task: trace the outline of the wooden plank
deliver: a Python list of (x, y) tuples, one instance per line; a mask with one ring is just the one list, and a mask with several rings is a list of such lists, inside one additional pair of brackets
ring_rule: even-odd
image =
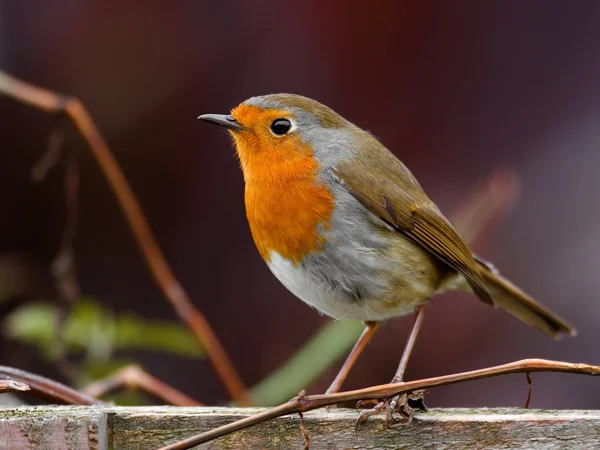
[[(514, 409), (445, 409), (416, 414), (413, 423), (409, 426), (387, 431), (383, 416), (373, 417), (355, 433), (353, 429), (357, 414), (354, 410), (339, 410), (333, 409), (328, 412), (323, 410), (305, 413), (305, 421), (311, 440), (311, 449), (396, 449), (405, 448), (446, 449), (520, 448), (535, 449), (600, 449), (600, 411), (549, 411)], [(129, 449), (156, 448), (192, 435), (230, 422), (261, 410), (213, 408), (171, 408), (162, 407), (154, 409), (121, 410), (112, 417), (112, 441), (114, 449)], [(299, 417), (295, 416), (280, 418), (224, 437), (196, 448), (208, 449), (303, 449), (304, 440), (300, 432)]]
[[(383, 416), (373, 417), (354, 434), (353, 425), (358, 413), (352, 410), (334, 409), (305, 413), (306, 424), (311, 440), (311, 449), (394, 449), (409, 448), (442, 449), (522, 448), (533, 449), (600, 449), (600, 411), (555, 411), (512, 409), (435, 409), (425, 413), (417, 413), (411, 426), (387, 431)], [(0, 409), (0, 449), (86, 449), (151, 450), (258, 412), (263, 409), (200, 408), (152, 407), (47, 407)], [(302, 449), (304, 444), (299, 425), (299, 419), (297, 415), (280, 418), (224, 437), (197, 447), (203, 449)]]
[(13, 450), (29, 449), (44, 450), (72, 450), (79, 449), (102, 450), (107, 449), (106, 430), (106, 413), (103, 409), (95, 407), (69, 406), (43, 406), (41, 407), (28, 407), (6, 408), (0, 409), (0, 449)]

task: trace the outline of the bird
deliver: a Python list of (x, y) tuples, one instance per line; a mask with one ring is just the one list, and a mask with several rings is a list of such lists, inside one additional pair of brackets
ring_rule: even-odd
[[(285, 93), (251, 97), (226, 114), (202, 114), (199, 119), (226, 129), (232, 137), (245, 182), (244, 196), (247, 220), (257, 249), (273, 274), (292, 294), (324, 314), (336, 319), (363, 320), (365, 328), (327, 392), (337, 392), (382, 320), (414, 313), (412, 325), (398, 368), (391, 382), (401, 382), (430, 298), (448, 290), (470, 291), (484, 303), (506, 311), (530, 326), (555, 339), (563, 335), (575, 335), (575, 329), (500, 274), (492, 264), (473, 254), (459, 233), (425, 192), (408, 168), (372, 134), (358, 127), (328, 107), (308, 97)], [(390, 406), (391, 399), (382, 399), (375, 407), (362, 413), (357, 423)], [(396, 399), (398, 411), (411, 412), (408, 401)]]

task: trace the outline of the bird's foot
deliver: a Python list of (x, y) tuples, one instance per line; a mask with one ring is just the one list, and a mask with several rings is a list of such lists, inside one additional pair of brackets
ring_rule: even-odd
[[(366, 421), (370, 417), (383, 411), (386, 413), (386, 427), (389, 429), (401, 426), (405, 426), (411, 423), (413, 414), (413, 410), (411, 406), (409, 406), (407, 393), (402, 395), (384, 399), (379, 402), (372, 408), (361, 412), (355, 423), (355, 432), (358, 432), (358, 426)], [(394, 413), (398, 414), (399, 418), (394, 417)], [(360, 402), (358, 406), (364, 403)]]
[[(368, 403), (376, 403), (374, 407), (370, 409), (362, 411), (355, 423), (355, 432), (357, 432), (359, 425), (363, 423), (371, 416), (379, 413), (385, 410), (386, 416), (386, 426), (388, 429), (408, 426), (412, 421), (415, 409), (424, 410), (428, 410), (423, 400), (425, 393), (424, 389), (406, 394), (384, 399), (377, 403), (373, 400), (358, 401), (357, 408)], [(394, 417), (396, 413), (398, 417)]]

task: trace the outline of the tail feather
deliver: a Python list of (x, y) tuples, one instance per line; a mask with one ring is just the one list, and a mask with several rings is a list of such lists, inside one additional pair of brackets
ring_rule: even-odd
[(495, 306), (500, 308), (508, 312), (522, 321), (557, 340), (563, 334), (574, 336), (577, 331), (556, 315), (548, 310), (528, 295), (499, 274), (493, 266), (477, 258), (481, 275), (492, 298)]

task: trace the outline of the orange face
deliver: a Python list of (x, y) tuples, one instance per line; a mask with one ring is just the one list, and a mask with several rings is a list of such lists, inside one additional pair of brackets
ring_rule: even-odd
[(273, 109), (262, 109), (256, 106), (242, 104), (232, 111), (232, 115), (241, 126), (245, 129), (241, 131), (230, 131), (235, 143), (246, 181), (250, 181), (254, 177), (258, 176), (259, 178), (284, 175), (271, 170), (273, 164), (278, 164), (288, 161), (288, 169), (293, 171), (286, 176), (293, 176), (294, 170), (302, 170), (295, 165), (313, 152), (301, 143), (299, 138), (295, 133), (279, 136), (274, 135), (270, 129), (271, 124), (278, 119), (294, 120), (292, 116), (285, 111)]
[(317, 181), (319, 167), (314, 157), (311, 145), (303, 141), (292, 125), (291, 132), (277, 136), (272, 130), (273, 123), (278, 119), (288, 119), (293, 125), (294, 115), (283, 110), (271, 109), (263, 109), (256, 106), (243, 104), (232, 110), (232, 115), (244, 129), (239, 131), (231, 131), (240, 160), (246, 183), (245, 198), (248, 221), (257, 247), (262, 257), (268, 262), (272, 251), (297, 264), (303, 260), (304, 256), (321, 248), (324, 241), (318, 230), (327, 230), (334, 206), (333, 197), (327, 187)]

